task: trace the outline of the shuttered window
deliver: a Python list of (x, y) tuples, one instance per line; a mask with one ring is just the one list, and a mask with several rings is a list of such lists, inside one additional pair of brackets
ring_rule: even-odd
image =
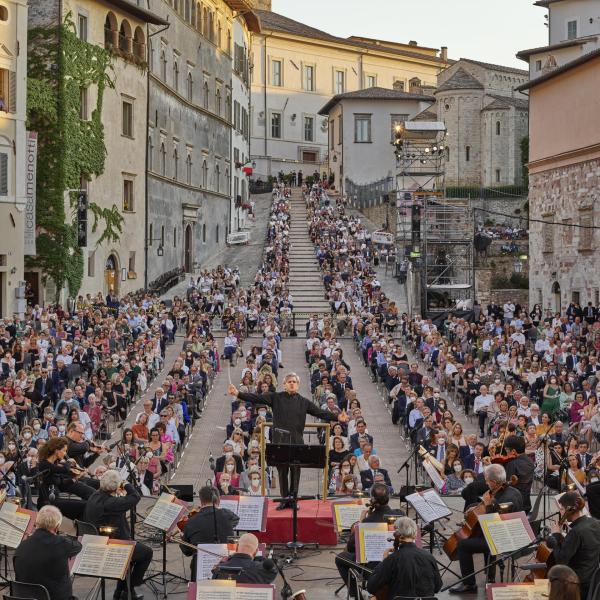
[(8, 195), (8, 154), (4, 153), (0, 153), (0, 196), (4, 196)]

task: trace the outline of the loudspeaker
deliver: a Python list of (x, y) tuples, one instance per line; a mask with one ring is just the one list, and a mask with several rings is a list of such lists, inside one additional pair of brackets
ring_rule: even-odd
[(178, 485), (174, 484), (169, 486), (171, 488), (175, 491), (178, 499), (188, 502), (193, 502), (194, 494), (193, 485), (189, 484), (180, 484)]

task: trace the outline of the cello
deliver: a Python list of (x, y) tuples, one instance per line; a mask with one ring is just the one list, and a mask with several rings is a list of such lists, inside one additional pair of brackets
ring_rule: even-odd
[[(480, 529), (478, 517), (480, 515), (486, 514), (486, 506), (483, 502), (471, 508), (465, 512), (463, 525), (447, 539), (443, 546), (443, 550), (452, 562), (458, 559), (457, 551), (459, 541), (473, 537), (478, 533)], [(519, 479), (513, 475), (510, 481), (507, 481), (500, 485), (494, 492), (490, 492), (492, 498), (494, 497), (509, 486), (515, 486)]]

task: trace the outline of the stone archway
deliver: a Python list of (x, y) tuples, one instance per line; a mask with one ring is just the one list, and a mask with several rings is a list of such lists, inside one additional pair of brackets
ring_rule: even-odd
[(192, 225), (188, 223), (185, 228), (184, 239), (184, 268), (186, 273), (191, 273), (193, 270), (193, 250)]
[(119, 288), (120, 274), (118, 257), (112, 252), (108, 257), (105, 264), (105, 278), (106, 292), (118, 297), (119, 293)]

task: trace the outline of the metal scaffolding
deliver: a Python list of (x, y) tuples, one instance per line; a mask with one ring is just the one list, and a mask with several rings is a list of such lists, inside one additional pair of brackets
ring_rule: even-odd
[(474, 292), (473, 213), (468, 200), (449, 201), (444, 197), (445, 157), (445, 126), (442, 122), (408, 121), (396, 129), (397, 183), (397, 208), (398, 214), (396, 239), (400, 278), (406, 281), (410, 311), (433, 317), (437, 313), (453, 310), (472, 308)]

